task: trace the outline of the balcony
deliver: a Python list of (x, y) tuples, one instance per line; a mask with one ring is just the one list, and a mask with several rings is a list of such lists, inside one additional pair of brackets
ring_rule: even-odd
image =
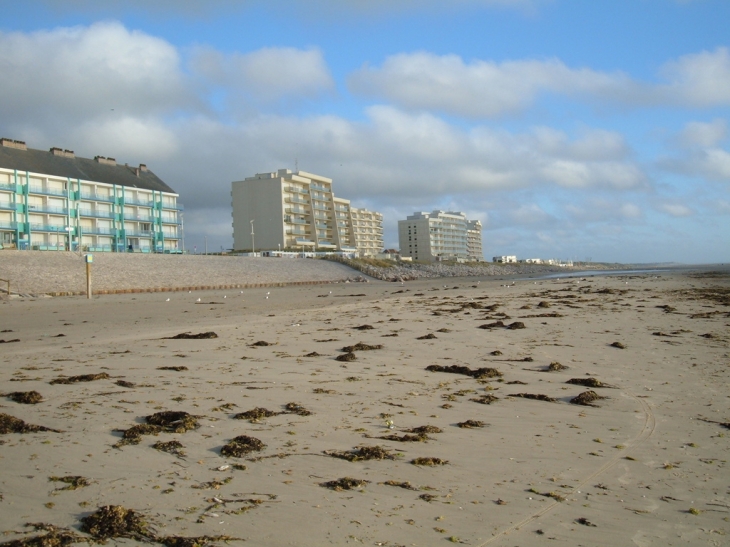
[(287, 207), (285, 210), (286, 213), (293, 214), (309, 214), (309, 212), (307, 209), (300, 207)]
[(164, 209), (169, 209), (173, 210), (184, 211), (184, 206), (181, 204), (176, 203), (172, 204), (173, 203), (167, 203), (163, 202), (161, 206), (163, 210)]
[(290, 203), (305, 204), (309, 204), (309, 201), (304, 199), (297, 196), (288, 196), (285, 198), (285, 202)]
[(114, 196), (110, 195), (105, 195), (93, 193), (85, 192), (80, 192), (79, 196), (81, 200), (97, 201), (108, 202), (114, 203), (116, 201)]
[(124, 203), (128, 205), (132, 204), (133, 205), (139, 205), (147, 207), (154, 207), (154, 202), (151, 198), (147, 199), (135, 198), (131, 198), (124, 196)]
[(331, 189), (328, 188), (322, 185), (315, 183), (311, 183), (310, 186), (310, 190), (315, 190), (327, 193), (331, 193)]
[(15, 183), (10, 183), (0, 182), (0, 191), (5, 191), (16, 192), (16, 187)]
[(80, 229), (83, 235), (116, 235), (116, 230), (112, 228), (92, 227), (83, 227), (83, 225)]
[(34, 213), (43, 212), (41, 213), (59, 214), (68, 215), (68, 207), (62, 207), (42, 205), (29, 205), (28, 208), (29, 212)]
[(288, 192), (292, 193), (309, 194), (309, 191), (305, 189), (292, 186), (288, 186), (290, 187), (285, 187), (285, 191)]
[(0, 229), (10, 229), (15, 230), (17, 226), (17, 222), (2, 220), (0, 220)]
[(155, 234), (151, 231), (145, 231), (133, 229), (125, 229), (125, 233), (127, 237), (141, 237), (150, 238)]
[(149, 222), (151, 222), (153, 218), (151, 215), (142, 215), (128, 214), (124, 214), (123, 217), (126, 220)]
[(64, 232), (64, 233), (68, 231), (66, 225), (54, 225), (42, 224), (30, 223), (30, 231), (47, 232)]
[(303, 238), (296, 238), (295, 240), (297, 245), (301, 245), (314, 246), (315, 242), (309, 239)]
[(111, 218), (109, 219), (115, 218), (115, 214), (111, 212), (105, 211), (96, 211), (89, 209), (79, 209), (78, 212), (79, 216), (85, 217), (104, 218)]
[(309, 225), (309, 221), (302, 219), (294, 218), (292, 218), (286, 221), (286, 222), (290, 224), (307, 225)]
[(57, 196), (67, 196), (67, 190), (63, 189), (45, 188), (41, 186), (28, 186), (28, 192), (31, 194), (37, 194)]
[(13, 203), (9, 201), (0, 201), (0, 209), (5, 210), (15, 210), (17, 206)]

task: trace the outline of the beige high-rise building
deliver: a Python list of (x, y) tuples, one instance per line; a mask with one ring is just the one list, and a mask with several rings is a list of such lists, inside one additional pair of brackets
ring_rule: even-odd
[(398, 222), (400, 251), (402, 256), (421, 261), (452, 260), (465, 261), (483, 260), (481, 229), (481, 223), (477, 221), (469, 221), (462, 212), (454, 212), (434, 211), (430, 213), (424, 212), (417, 212)]
[(334, 196), (331, 179), (302, 171), (293, 172), (287, 169), (281, 169), (276, 172), (262, 173), (232, 183), (232, 207), (234, 250), (241, 251), (287, 250), (292, 251), (337, 251), (358, 253), (363, 257), (382, 251), (383, 245), (382, 214), (352, 207), (349, 200)]

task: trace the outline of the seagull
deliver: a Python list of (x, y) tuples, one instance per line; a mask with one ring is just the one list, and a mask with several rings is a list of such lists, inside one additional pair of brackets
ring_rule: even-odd
[(224, 295), (223, 299), (224, 297), (224, 299), (228, 297), (225, 295)]
[(199, 298), (198, 297), (197, 302), (200, 302), (201, 300), (201, 298)]
[(169, 302), (170, 300), (170, 298), (167, 298), (166, 301)]
[(267, 292), (266, 294), (267, 296), (270, 295), (270, 292)]

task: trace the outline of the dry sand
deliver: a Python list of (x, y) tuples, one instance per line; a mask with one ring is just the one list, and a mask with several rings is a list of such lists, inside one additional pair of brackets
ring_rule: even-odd
[[(108, 504), (135, 510), (150, 526), (140, 537), (115, 541), (132, 546), (148, 538), (171, 545), (192, 545), (169, 537), (233, 536), (232, 545), (442, 545), (453, 542), (476, 546), (543, 545), (548, 538), (558, 545), (728, 545), (730, 532), (729, 409), (730, 276), (724, 272), (654, 274), (534, 281), (448, 280), (390, 284), (384, 282), (226, 291), (11, 300), (0, 304), (0, 392), (40, 392), (43, 401), (31, 406), (0, 397), (0, 412), (56, 431), (0, 434), (0, 526), (6, 542), (44, 534), (25, 523), (45, 523), (83, 537), (82, 520)], [(122, 444), (122, 433), (161, 411), (184, 411), (198, 418), (199, 428), (141, 436), (138, 444)], [(221, 448), (239, 435), (259, 439), (266, 447), (241, 457), (223, 457)], [(382, 446), (394, 459), (350, 461), (332, 456), (362, 447)], [(461, 374), (425, 370), (431, 365), (497, 369), (503, 376), (476, 378)], [(342, 348), (360, 342), (384, 347), (369, 351), (354, 350), (354, 361), (338, 361)], [(254, 423), (232, 416), (260, 407), (278, 413)], [(568, 401), (589, 389), (604, 397), (592, 406), (571, 405)], [(60, 378), (103, 373), (110, 377), (87, 382), (50, 383)], [(353, 489), (333, 490), (320, 484), (345, 478), (355, 479)], [(616, 387), (591, 388), (565, 382), (593, 378)], [(168, 339), (178, 334), (216, 332), (217, 339)], [(156, 442), (179, 441), (178, 455), (152, 448)], [(524, 323), (525, 329), (478, 328), (498, 321)], [(432, 466), (411, 464), (416, 458), (437, 458), (448, 463)], [(442, 431), (421, 436), (408, 430), (429, 425)], [(81, 477), (75, 488), (52, 478)], [(384, 439), (387, 435), (415, 437), (415, 443)], [(483, 422), (483, 428), (459, 428), (467, 420)], [(548, 396), (555, 401), (533, 400), (515, 394)], [(561, 363), (565, 370), (546, 372), (551, 363)], [(490, 405), (473, 401), (490, 395), (496, 397)]]

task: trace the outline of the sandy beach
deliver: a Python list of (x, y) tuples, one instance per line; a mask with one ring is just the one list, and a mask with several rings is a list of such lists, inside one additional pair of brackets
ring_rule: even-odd
[[(727, 465), (730, 436), (730, 269), (533, 280), (482, 278), (353, 283), (206, 291), (0, 300), (0, 428), (0, 544), (47, 535), (66, 542), (110, 538), (119, 544), (295, 546), (342, 545), (424, 546), (456, 543), (475, 546), (598, 545), (612, 546), (728, 545), (730, 533), (730, 476)], [(93, 524), (107, 506), (117, 506), (132, 525), (105, 532)]]

